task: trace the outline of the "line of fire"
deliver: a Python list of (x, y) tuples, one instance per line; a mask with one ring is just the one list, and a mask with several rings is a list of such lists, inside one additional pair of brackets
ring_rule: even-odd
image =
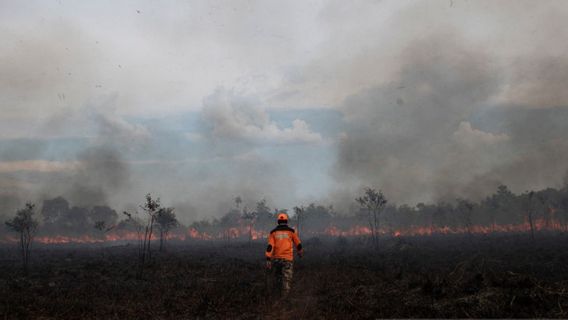
[[(459, 234), (525, 233), (534, 239), (536, 233), (560, 233), (568, 231), (568, 188), (558, 189), (550, 188), (536, 192), (514, 193), (502, 184), (493, 194), (478, 202), (458, 198), (452, 203), (419, 204), (415, 206), (387, 204), (385, 196), (370, 188), (366, 188), (366, 195), (374, 192), (384, 198), (384, 203), (375, 211), (361, 203), (362, 198), (355, 199), (352, 212), (348, 214), (337, 212), (333, 207), (315, 204), (295, 207), (291, 210), (291, 223), (303, 238), (335, 237), (358, 238), (371, 241), (375, 237), (405, 237)], [(62, 197), (44, 200), (39, 211), (39, 222), (34, 241), (41, 244), (134, 242), (143, 239), (150, 218), (155, 231), (148, 236), (150, 241), (159, 242), (161, 250), (167, 242), (198, 241), (213, 241), (240, 242), (265, 241), (274, 223), (275, 215), (283, 210), (270, 208), (265, 200), (256, 201), (254, 208), (243, 207), (241, 198), (236, 196), (234, 206), (218, 219), (196, 221), (189, 225), (183, 225), (176, 218), (175, 208), (164, 207), (152, 212), (144, 211), (131, 213), (123, 212), (122, 216), (108, 206), (76, 207)], [(0, 240), (4, 243), (13, 243), (21, 240), (14, 234), (3, 234)]]

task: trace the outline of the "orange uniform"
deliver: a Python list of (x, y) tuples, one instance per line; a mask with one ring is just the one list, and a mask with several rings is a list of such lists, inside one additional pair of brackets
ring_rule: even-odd
[(276, 259), (283, 259), (289, 261), (293, 261), (293, 248), (295, 245), (300, 255), (302, 252), (302, 247), (301, 242), (294, 229), (291, 228), (286, 225), (282, 224), (272, 230), (268, 238), (268, 244), (267, 248), (266, 253), (267, 260)]

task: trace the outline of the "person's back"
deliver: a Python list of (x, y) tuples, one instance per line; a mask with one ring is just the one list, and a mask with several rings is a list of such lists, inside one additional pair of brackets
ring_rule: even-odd
[(268, 239), (268, 245), (266, 250), (267, 268), (269, 269), (273, 268), (284, 295), (285, 295), (290, 291), (293, 272), (293, 255), (294, 247), (295, 245), (299, 256), (302, 257), (303, 251), (301, 242), (294, 229), (291, 228), (287, 225), (288, 221), (288, 216), (284, 213), (280, 213), (278, 216), (278, 226), (270, 232)]

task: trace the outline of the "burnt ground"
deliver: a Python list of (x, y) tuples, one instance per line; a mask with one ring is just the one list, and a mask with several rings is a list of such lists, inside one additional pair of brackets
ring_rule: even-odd
[(23, 276), (14, 247), (0, 247), (0, 319), (122, 319), (161, 318), (244, 319), (271, 318), (290, 319), (401, 318), (415, 317), (426, 318), (564, 318), (568, 317), (568, 235), (552, 235), (538, 234), (535, 242), (527, 235), (513, 235), (469, 236), (454, 235), (382, 240), (379, 253), (369, 249), (361, 239), (314, 239), (305, 241), (306, 256), (295, 263), (293, 292), (287, 301), (273, 295), (263, 268), (264, 243), (207, 243), (191, 242), (170, 244), (167, 252), (154, 254), (152, 262), (146, 267), (143, 279), (136, 278), (137, 249), (135, 245), (93, 246), (36, 246), (33, 253), (33, 262), (28, 276)]

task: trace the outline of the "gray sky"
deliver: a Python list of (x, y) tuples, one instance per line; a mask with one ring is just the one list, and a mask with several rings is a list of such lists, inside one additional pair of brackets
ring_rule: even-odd
[(564, 1), (222, 1), (0, 1), (0, 194), (18, 201), (63, 195), (78, 204), (108, 203), (122, 209), (140, 201), (145, 193), (152, 192), (178, 208), (185, 221), (222, 214), (237, 194), (252, 202), (265, 197), (275, 206), (288, 208), (311, 200), (345, 205), (363, 184), (382, 188), (392, 201), (415, 203), (463, 196), (482, 197), (503, 182), (516, 191), (562, 185), (567, 170), (568, 92), (564, 89), (568, 79), (568, 4)]

